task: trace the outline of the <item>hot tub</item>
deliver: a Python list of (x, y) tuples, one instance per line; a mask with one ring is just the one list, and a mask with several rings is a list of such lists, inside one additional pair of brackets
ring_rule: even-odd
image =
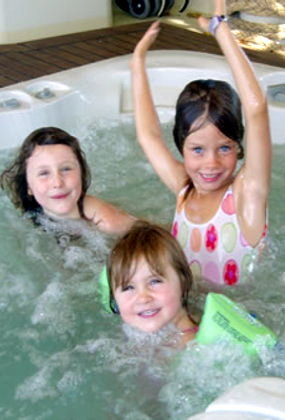
[[(109, 247), (104, 238), (89, 229), (81, 230), (85, 243), (64, 243), (60, 248), (54, 237), (55, 226), (49, 226), (49, 233), (33, 226), (27, 218), (21, 217), (4, 192), (0, 190), (0, 250), (0, 304), (1, 352), (0, 417), (4, 420), (12, 418), (41, 419), (62, 419), (67, 418), (135, 420), (184, 419), (205, 410), (211, 402), (209, 410), (196, 419), (242, 419), (253, 419), (253, 413), (260, 413), (265, 399), (258, 394), (253, 403), (255, 412), (239, 414), (239, 406), (233, 407), (231, 394), (228, 400), (214, 400), (240, 382), (262, 376), (274, 378), (285, 377), (284, 346), (277, 347), (273, 353), (261, 348), (261, 365), (254, 364), (243, 355), (228, 347), (186, 349), (168, 377), (148, 344), (141, 346), (126, 344), (119, 319), (104, 312), (96, 293), (96, 282)], [(169, 223), (173, 214), (174, 198), (160, 183), (137, 145), (132, 117), (131, 85), (129, 67), (130, 56), (123, 56), (21, 83), (0, 90), (0, 122), (1, 130), (0, 171), (4, 169), (15, 149), (32, 130), (42, 126), (58, 126), (78, 136), (86, 153), (92, 172), (91, 192), (114, 203), (139, 216), (163, 223)], [(272, 137), (274, 145), (273, 181), (269, 212), (272, 244), (248, 288), (237, 290), (236, 299), (241, 301), (277, 333), (283, 344), (285, 340), (284, 259), (284, 164), (285, 136), (283, 127), (285, 119), (284, 92), (285, 70), (255, 63), (255, 68), (262, 85), (268, 92)], [(218, 78), (233, 82), (223, 57), (184, 51), (150, 51), (148, 58), (148, 69), (156, 105), (167, 132), (171, 134), (173, 107), (179, 92), (192, 78)], [(284, 419), (284, 407), (274, 411)], [(147, 369), (137, 368), (147, 362)]]
[[(108, 116), (111, 120), (121, 115), (132, 114), (132, 106), (130, 80), (130, 74), (128, 66), (130, 56), (126, 55), (60, 72), (48, 77), (42, 77), (0, 89), (0, 124), (6, 137), (2, 136), (0, 148), (14, 147), (20, 144), (25, 136), (32, 130), (43, 125), (56, 125), (60, 124), (62, 128), (69, 129), (74, 125), (74, 121), (84, 117), (85, 121), (94, 117), (99, 118)], [(167, 110), (172, 113), (176, 98), (186, 83), (197, 78), (218, 78), (234, 83), (223, 57), (203, 53), (183, 51), (150, 51), (148, 58), (149, 72), (155, 103), (159, 110)], [(285, 143), (285, 134), (282, 128), (285, 115), (284, 90), (285, 82), (285, 69), (255, 63), (254, 67), (264, 89), (268, 91), (269, 108), (273, 143), (280, 144)], [(278, 101), (275, 87), (275, 97), (272, 93), (272, 88), (279, 85), (280, 94)]]

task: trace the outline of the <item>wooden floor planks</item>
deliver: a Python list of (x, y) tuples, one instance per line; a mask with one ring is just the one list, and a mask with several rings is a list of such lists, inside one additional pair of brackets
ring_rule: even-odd
[[(135, 24), (114, 27), (33, 41), (8, 45), (0, 45), (0, 87), (5, 87), (15, 83), (50, 74), (104, 59), (131, 53), (136, 43), (148, 26), (149, 21)], [(220, 54), (220, 50), (215, 41), (211, 36), (198, 33), (167, 24), (161, 24), (162, 28), (158, 39), (152, 49), (168, 49), (189, 50)], [(275, 52), (261, 52), (245, 49), (248, 56), (254, 61), (285, 68), (285, 57)]]

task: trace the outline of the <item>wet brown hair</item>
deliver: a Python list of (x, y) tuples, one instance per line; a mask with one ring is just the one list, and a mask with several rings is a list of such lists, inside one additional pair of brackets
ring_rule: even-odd
[(169, 263), (178, 275), (180, 281), (182, 305), (187, 309), (188, 299), (189, 293), (192, 288), (192, 274), (188, 263), (184, 253), (178, 241), (172, 236), (170, 232), (158, 225), (147, 222), (139, 219), (124, 236), (119, 239), (113, 248), (109, 256), (107, 264), (107, 269), (110, 292), (110, 303), (111, 309), (113, 304), (113, 290), (120, 286), (125, 287), (129, 282), (136, 270), (137, 265), (141, 258), (144, 258), (153, 272), (161, 276), (165, 276), (165, 264)]

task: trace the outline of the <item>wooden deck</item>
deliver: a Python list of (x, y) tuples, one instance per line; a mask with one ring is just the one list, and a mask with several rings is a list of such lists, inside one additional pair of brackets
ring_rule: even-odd
[[(133, 24), (79, 33), (34, 41), (0, 46), (0, 87), (5, 87), (15, 83), (46, 75), (104, 59), (131, 53), (136, 43), (148, 26), (149, 22)], [(190, 50), (220, 54), (220, 50), (215, 41), (211, 36), (198, 33), (167, 24), (162, 24), (162, 29), (153, 49), (167, 49)], [(285, 68), (285, 57), (275, 52), (261, 52), (244, 49), (252, 61), (268, 64)]]

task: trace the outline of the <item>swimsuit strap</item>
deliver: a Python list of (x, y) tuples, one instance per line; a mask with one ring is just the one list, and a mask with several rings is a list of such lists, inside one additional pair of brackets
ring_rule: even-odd
[(188, 333), (195, 332), (195, 333), (198, 332), (199, 328), (199, 326), (193, 326), (195, 327), (191, 327), (181, 330), (180, 329), (180, 334), (183, 335)]

